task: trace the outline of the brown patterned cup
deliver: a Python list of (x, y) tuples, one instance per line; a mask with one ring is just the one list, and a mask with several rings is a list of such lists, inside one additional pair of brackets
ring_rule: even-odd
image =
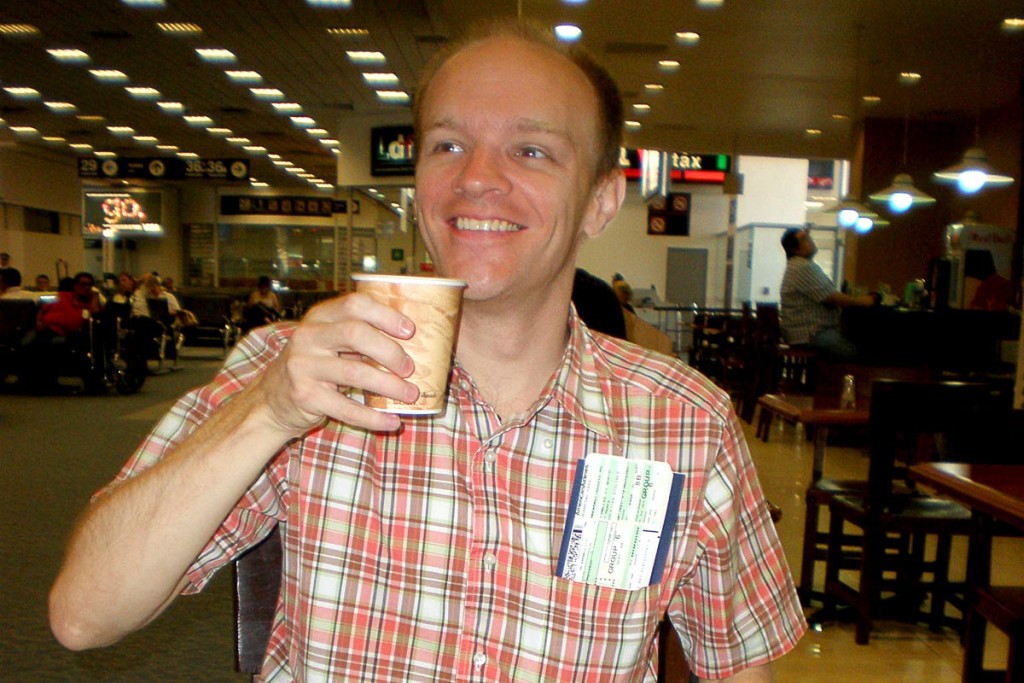
[(409, 381), (420, 388), (420, 398), (414, 403), (405, 403), (369, 392), (364, 392), (366, 405), (384, 412), (403, 414), (438, 414), (444, 411), (449, 372), (458, 325), (465, 281), (452, 279), (374, 274), (353, 274), (357, 291), (398, 310), (413, 320), (417, 329), (412, 339), (400, 341), (416, 367)]

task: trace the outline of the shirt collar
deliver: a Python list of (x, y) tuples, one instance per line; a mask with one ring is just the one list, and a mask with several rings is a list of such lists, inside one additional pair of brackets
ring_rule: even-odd
[[(611, 441), (618, 453), (622, 452), (622, 439), (613, 426), (612, 383), (613, 374), (591, 331), (581, 321), (574, 306), (570, 305), (568, 316), (569, 339), (561, 363), (536, 402), (526, 413), (505, 422), (500, 431), (528, 423), (549, 404), (555, 403), (571, 417), (579, 422), (592, 432)], [(456, 359), (452, 367), (452, 391), (477, 403), (483, 402), (472, 378)]]

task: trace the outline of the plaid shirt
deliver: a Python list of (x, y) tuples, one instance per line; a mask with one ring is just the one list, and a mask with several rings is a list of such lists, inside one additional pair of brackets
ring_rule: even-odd
[[(655, 681), (657, 661), (656, 626), (667, 609), (677, 628), (693, 671), (700, 676), (721, 677), (777, 657), (793, 647), (806, 628), (778, 538), (768, 516), (748, 450), (725, 395), (677, 361), (607, 337), (591, 335), (574, 314), (564, 362), (530, 412), (502, 422), (481, 398), (467, 372), (455, 364), (446, 414), (435, 418), (408, 419), (399, 434), (369, 433), (333, 422), (284, 447), (245, 495), (189, 571), (190, 592), (199, 590), (215, 571), (280, 524), (284, 547), (283, 585), (263, 672), (264, 681)], [(577, 459), (593, 452), (665, 461), (687, 477), (669, 559), (661, 583), (637, 591), (597, 587), (554, 576)], [(127, 477), (147, 467), (262, 370), (290, 338), (289, 326), (260, 329), (241, 343), (212, 383), (181, 398), (118, 477)]]
[(840, 320), (840, 312), (837, 307), (824, 305), (823, 301), (836, 292), (834, 285), (818, 264), (805, 257), (793, 256), (787, 260), (780, 292), (780, 323), (785, 340), (790, 344), (807, 344), (819, 330), (826, 328), (839, 328)]

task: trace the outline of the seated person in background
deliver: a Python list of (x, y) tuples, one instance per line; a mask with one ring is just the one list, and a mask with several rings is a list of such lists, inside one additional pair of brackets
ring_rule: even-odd
[(25, 299), (34, 300), (38, 298), (35, 293), (22, 289), (21, 284), (22, 280), (20, 271), (15, 268), (8, 268), (0, 271), (0, 298), (9, 299)]
[(148, 274), (143, 277), (141, 282), (132, 296), (132, 315), (139, 317), (151, 317), (148, 299), (166, 300), (169, 315), (177, 317), (181, 311), (180, 305), (174, 294), (165, 291), (161, 285), (158, 277), (152, 274)]
[(612, 286), (582, 268), (576, 268), (572, 292), (572, 301), (580, 317), (590, 329), (622, 339), (627, 339), (626, 326), (622, 306)]
[(136, 290), (136, 284), (135, 280), (131, 274), (127, 272), (123, 272), (118, 275), (116, 283), (116, 290), (111, 297), (109, 304), (112, 305), (127, 306), (131, 307), (133, 304), (133, 296)]
[(849, 306), (871, 306), (877, 303), (876, 295), (852, 296), (838, 291), (823, 270), (812, 259), (818, 250), (808, 230), (803, 228), (792, 228), (784, 232), (781, 243), (788, 259), (781, 286), (780, 324), (783, 337), (789, 345), (810, 347), (833, 360), (853, 360), (857, 354), (856, 346), (840, 333), (840, 309)]
[(246, 307), (243, 313), (243, 328), (247, 330), (274, 322), (281, 318), (281, 306), (277, 294), (273, 291), (270, 276), (261, 276), (258, 281), (256, 289), (250, 295)]
[(56, 384), (56, 367), (51, 356), (56, 343), (82, 331), (88, 319), (102, 310), (100, 298), (93, 288), (95, 279), (89, 272), (79, 272), (73, 279), (65, 278), (61, 283), (56, 302), (43, 305), (38, 312), (35, 330), (29, 332), (22, 341), (28, 355), (28, 362), (20, 378), (26, 384), (36, 388), (44, 388)]
[(51, 291), (50, 286), (50, 278), (45, 274), (41, 274), (36, 275), (34, 292), (47, 292)]
[(631, 312), (635, 312), (631, 302), (633, 294), (632, 289), (621, 273), (615, 273), (613, 277), (612, 284), (613, 289), (620, 302), (621, 306), (625, 309)]

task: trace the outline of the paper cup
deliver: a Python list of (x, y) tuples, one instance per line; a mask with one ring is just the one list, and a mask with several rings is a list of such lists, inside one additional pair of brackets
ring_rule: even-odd
[(420, 388), (420, 397), (415, 403), (405, 403), (370, 392), (364, 392), (365, 404), (383, 412), (402, 414), (438, 414), (444, 411), (447, 386), (454, 343), (457, 331), (465, 282), (461, 280), (376, 274), (353, 274), (357, 291), (400, 311), (414, 321), (417, 330), (410, 340), (398, 340), (415, 363), (415, 370), (408, 380)]

